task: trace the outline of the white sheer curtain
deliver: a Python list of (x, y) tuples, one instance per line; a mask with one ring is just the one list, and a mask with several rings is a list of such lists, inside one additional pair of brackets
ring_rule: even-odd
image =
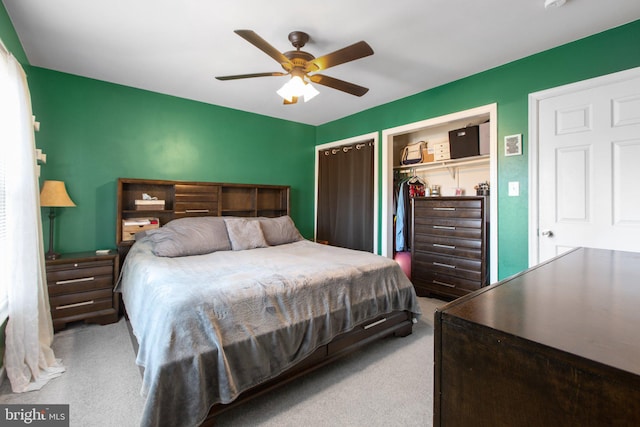
[(6, 285), (9, 317), (6, 330), (4, 365), (14, 393), (40, 389), (49, 379), (62, 375), (64, 368), (54, 355), (50, 347), (53, 339), (53, 331), (47, 292), (37, 174), (36, 169), (34, 132), (30, 96), (24, 72), (19, 63), (0, 42), (0, 156), (3, 160), (4, 180), (0, 180), (4, 185), (4, 191), (5, 238), (0, 245), (0, 259), (3, 264), (0, 270), (0, 278)]

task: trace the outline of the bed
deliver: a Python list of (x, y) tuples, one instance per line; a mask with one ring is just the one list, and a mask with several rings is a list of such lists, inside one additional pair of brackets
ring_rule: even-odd
[(206, 217), (174, 220), (157, 230), (148, 231), (139, 236), (127, 255), (116, 291), (121, 292), (132, 331), (138, 346), (136, 362), (143, 370), (142, 394), (146, 399), (142, 426), (193, 426), (209, 423), (218, 411), (283, 380), (321, 365), (369, 341), (392, 334), (408, 335), (420, 311), (412, 284), (395, 261), (374, 254), (319, 244), (303, 239), (290, 217), (246, 218)]

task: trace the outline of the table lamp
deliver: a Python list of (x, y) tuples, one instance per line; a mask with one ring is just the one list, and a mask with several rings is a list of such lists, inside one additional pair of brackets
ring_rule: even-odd
[(47, 259), (55, 259), (59, 257), (59, 254), (54, 252), (53, 247), (54, 226), (55, 208), (60, 207), (76, 207), (75, 203), (70, 199), (63, 181), (55, 181), (47, 180), (44, 183), (40, 193), (40, 203), (41, 207), (50, 207), (49, 216), (50, 221), (49, 238), (49, 247), (48, 251), (45, 255)]

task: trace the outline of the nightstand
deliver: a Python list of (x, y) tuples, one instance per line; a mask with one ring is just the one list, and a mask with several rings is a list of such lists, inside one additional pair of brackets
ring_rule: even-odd
[(71, 253), (65, 254), (54, 260), (46, 260), (46, 269), (49, 298), (54, 330), (64, 329), (67, 323), (82, 320), (102, 324), (115, 323), (119, 317), (119, 294), (112, 292), (118, 276), (119, 266), (119, 257), (116, 251), (110, 251), (107, 255), (98, 255), (94, 252)]

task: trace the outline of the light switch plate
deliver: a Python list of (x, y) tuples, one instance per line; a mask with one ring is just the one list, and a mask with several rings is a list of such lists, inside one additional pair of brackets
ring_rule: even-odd
[(515, 181), (516, 182), (509, 182), (508, 185), (508, 196), (513, 197), (519, 196), (519, 182)]

